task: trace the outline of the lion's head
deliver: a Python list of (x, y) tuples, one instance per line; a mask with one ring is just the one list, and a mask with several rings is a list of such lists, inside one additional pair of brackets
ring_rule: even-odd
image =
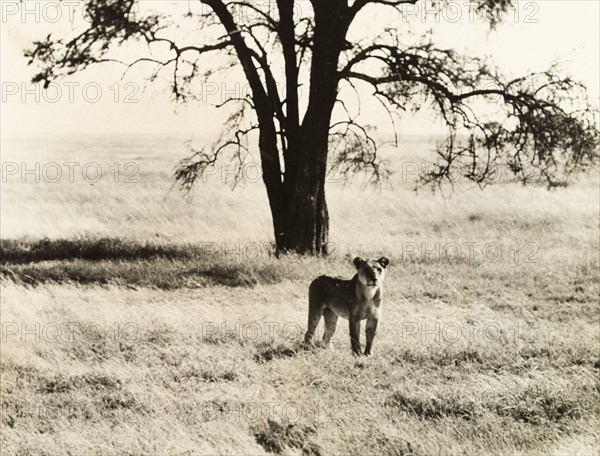
[(366, 260), (360, 257), (354, 258), (353, 263), (358, 271), (358, 279), (364, 286), (371, 287), (376, 287), (381, 285), (385, 277), (385, 270), (390, 262), (388, 257), (384, 256), (378, 259), (368, 259)]

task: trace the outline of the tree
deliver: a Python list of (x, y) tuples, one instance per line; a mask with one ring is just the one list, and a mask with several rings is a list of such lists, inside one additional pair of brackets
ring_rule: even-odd
[[(151, 79), (164, 69), (170, 71), (174, 98), (181, 101), (194, 96), (194, 81), (237, 66), (241, 68), (251, 90), (249, 97), (231, 97), (222, 104), (235, 106), (221, 140), (196, 152), (180, 164), (174, 177), (188, 190), (197, 178), (229, 148), (240, 162), (247, 155), (249, 133), (256, 131), (264, 181), (271, 209), (276, 247), (280, 251), (327, 254), (329, 220), (325, 195), (325, 184), (328, 161), (340, 165), (343, 172), (368, 171), (376, 182), (387, 174), (377, 155), (378, 145), (369, 129), (346, 111), (341, 89), (362, 84), (373, 88), (373, 95), (394, 119), (395, 114), (427, 104), (434, 108), (448, 127), (447, 139), (437, 149), (439, 164), (422, 178), (432, 184), (448, 178), (457, 167), (467, 178), (483, 186), (491, 179), (495, 164), (506, 164), (519, 179), (528, 183), (532, 166), (553, 186), (563, 185), (570, 174), (596, 164), (598, 155), (598, 129), (583, 86), (552, 67), (546, 72), (508, 80), (491, 64), (482, 58), (458, 55), (455, 51), (438, 47), (426, 36), (410, 45), (397, 28), (384, 28), (368, 39), (349, 41), (356, 18), (378, 8), (387, 8), (391, 14), (401, 15), (403, 7), (417, 0), (318, 0), (302, 1), (202, 0), (185, 2), (180, 20), (192, 20), (200, 32), (179, 41), (176, 22), (158, 13), (140, 14), (134, 0), (88, 0), (86, 4), (87, 28), (69, 39), (48, 38), (35, 42), (26, 55), (41, 66), (33, 81), (46, 84), (58, 77), (72, 74), (94, 64), (116, 60), (111, 55), (125, 42), (142, 41), (150, 51), (159, 48), (170, 56), (161, 60), (152, 54), (140, 55), (134, 62), (123, 62), (128, 68), (143, 63), (155, 66)], [(479, 0), (474, 7), (494, 27), (512, 5), (512, 0)], [(206, 57), (219, 52), (228, 56), (226, 65), (216, 68)], [(332, 123), (332, 113), (337, 103), (348, 115), (346, 120)], [(489, 96), (496, 96), (498, 109), (491, 118), (483, 107), (490, 104)], [(300, 102), (299, 85), (308, 86), (307, 98)], [(250, 111), (252, 122), (244, 125)]]

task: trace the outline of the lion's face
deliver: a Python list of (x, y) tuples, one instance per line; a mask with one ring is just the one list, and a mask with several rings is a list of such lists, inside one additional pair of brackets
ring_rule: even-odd
[(360, 257), (356, 257), (353, 262), (358, 271), (358, 277), (360, 282), (367, 287), (376, 287), (382, 284), (385, 277), (385, 270), (391, 260), (384, 256), (376, 260), (374, 259), (370, 259), (366, 260)]

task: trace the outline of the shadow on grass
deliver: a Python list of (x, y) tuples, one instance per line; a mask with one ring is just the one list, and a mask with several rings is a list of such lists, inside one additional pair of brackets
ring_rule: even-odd
[(184, 288), (199, 288), (217, 285), (232, 287), (253, 287), (260, 284), (276, 284), (287, 278), (294, 278), (302, 275), (302, 266), (277, 259), (268, 252), (253, 261), (245, 261), (234, 254), (216, 253), (214, 249), (196, 245), (176, 245), (143, 243), (115, 238), (85, 239), (74, 240), (2, 240), (0, 247), (0, 274), (2, 279), (33, 286), (49, 282), (129, 286), (133, 288), (140, 286), (165, 289)]
[(266, 422), (262, 422), (253, 429), (255, 440), (268, 453), (282, 454), (287, 452), (288, 449), (296, 449), (301, 451), (303, 455), (312, 456), (320, 456), (322, 453), (318, 445), (312, 441), (312, 436), (316, 433), (316, 429), (311, 426), (296, 424), (284, 424), (269, 418)]
[(567, 420), (577, 420), (586, 415), (598, 413), (598, 391), (591, 385), (580, 385), (574, 386), (569, 389), (562, 389), (557, 386), (548, 386), (537, 384), (533, 384), (525, 387), (511, 388), (503, 394), (495, 393), (489, 393), (478, 400), (465, 394), (447, 394), (443, 396), (428, 395), (422, 392), (414, 392), (398, 391), (389, 396), (385, 402), (385, 406), (396, 412), (403, 412), (425, 419), (458, 418), (469, 421), (482, 418), (485, 413), (493, 413), (501, 417), (509, 418), (517, 422), (538, 426), (550, 423), (557, 423)]
[(276, 359), (283, 359), (297, 356), (302, 351), (305, 349), (301, 342), (297, 342), (293, 344), (282, 344), (274, 345), (265, 342), (257, 345), (257, 353), (253, 356), (253, 360), (258, 363), (261, 364), (272, 361)]
[(103, 238), (59, 239), (53, 240), (45, 238), (40, 240), (2, 240), (0, 244), (0, 263), (21, 264), (35, 262), (59, 260), (73, 260), (77, 259), (94, 261), (105, 260), (138, 260), (158, 258), (175, 260), (176, 259), (205, 258), (210, 255), (210, 251), (206, 248), (190, 245), (172, 245), (143, 243), (115, 238)]

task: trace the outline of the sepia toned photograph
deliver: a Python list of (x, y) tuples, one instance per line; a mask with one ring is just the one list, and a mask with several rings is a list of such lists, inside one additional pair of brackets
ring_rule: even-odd
[(0, 327), (0, 454), (22, 456), (205, 456), (238, 455), (359, 456), (502, 455), (600, 456), (600, 1), (587, 0), (0, 0)]

